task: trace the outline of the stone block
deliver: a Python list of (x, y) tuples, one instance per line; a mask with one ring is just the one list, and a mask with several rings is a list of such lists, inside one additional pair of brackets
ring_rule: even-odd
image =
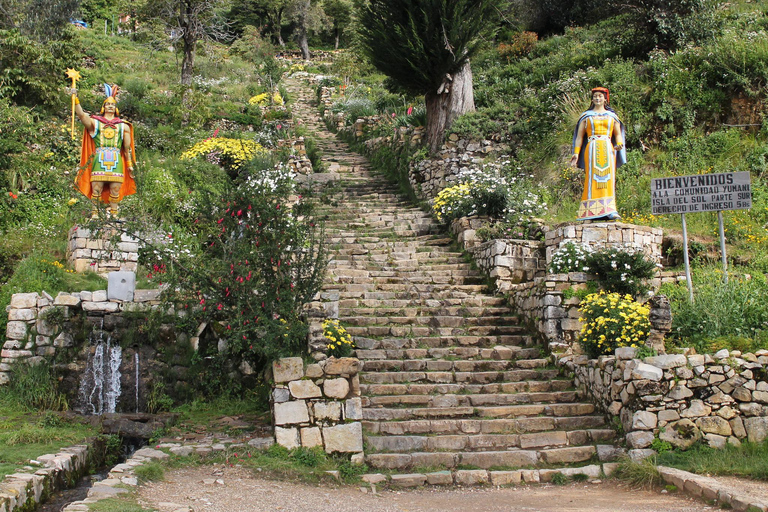
[(548, 450), (542, 452), (542, 457), (544, 461), (550, 464), (572, 463), (586, 461), (596, 454), (596, 448), (593, 446), (583, 446), (581, 447), (573, 447)]
[(449, 471), (441, 471), (425, 474), (427, 483), (427, 484), (432, 485), (452, 485), (454, 482), (452, 473)]
[(657, 453), (651, 449), (633, 449), (628, 451), (629, 458), (634, 462), (639, 462), (647, 458), (655, 455)]
[(566, 431), (554, 431), (552, 432), (544, 432), (520, 435), (520, 447), (523, 449), (538, 448), (548, 446), (562, 446), (568, 444)]
[(112, 313), (118, 311), (119, 307), (119, 304), (115, 302), (108, 302), (104, 301), (98, 302), (85, 302), (85, 300), (82, 304), (83, 311), (90, 312), (97, 312)]
[(362, 425), (358, 422), (352, 423), (323, 428), (322, 432), (325, 443), (325, 449), (327, 453), (339, 452), (346, 453), (355, 453), (363, 451)]
[(331, 358), (326, 360), (323, 369), (326, 375), (340, 375), (351, 376), (360, 372), (363, 366), (363, 362), (356, 358)]
[(645, 379), (653, 381), (660, 381), (663, 376), (663, 372), (660, 368), (643, 363), (639, 363), (636, 367), (632, 369), (631, 374), (631, 378), (639, 380)]
[(273, 373), (273, 377), (276, 383), (283, 383), (295, 380), (301, 380), (304, 376), (304, 364), (302, 358), (298, 357), (292, 357), (288, 358), (283, 358), (273, 362), (272, 369)]
[(665, 370), (680, 367), (686, 366), (688, 363), (687, 357), (682, 354), (674, 354), (670, 355), (663, 355), (647, 357), (643, 360), (646, 363)]
[(342, 419), (341, 414), (341, 405), (339, 402), (331, 401), (330, 402), (324, 401), (318, 401), (313, 403), (314, 417), (316, 421), (327, 421), (338, 422)]
[(488, 471), (484, 470), (458, 470), (455, 474), (455, 481), (457, 485), (468, 485), (466, 486), (488, 484), (490, 481)]
[(298, 380), (289, 382), (289, 388), (291, 395), (295, 398), (299, 399), (318, 398), (322, 396), (322, 391), (315, 383), (310, 380)]
[(638, 411), (634, 413), (632, 418), (631, 427), (632, 430), (653, 430), (657, 425), (657, 417), (654, 413), (646, 411)]
[(108, 300), (107, 295), (107, 290), (98, 290), (92, 292), (92, 296), (91, 301), (96, 302), (105, 302)]
[(306, 402), (301, 400), (287, 402), (274, 404), (274, 421), (276, 425), (282, 425), (308, 423), (309, 421), (309, 416)]
[(25, 309), (34, 308), (37, 306), (38, 294), (36, 293), (18, 293), (12, 295), (10, 305), (11, 309)]
[(694, 418), (708, 416), (711, 412), (711, 407), (707, 406), (700, 400), (691, 400), (689, 407), (681, 412), (681, 418)]
[(20, 321), (8, 321), (6, 329), (6, 338), (14, 340), (23, 340), (27, 334), (27, 330), (28, 326), (26, 322)]
[(759, 443), (768, 438), (768, 416), (763, 416), (761, 417), (754, 417), (743, 419), (744, 427), (749, 441), (755, 443)]
[(291, 395), (289, 389), (285, 388), (274, 388), (272, 392), (272, 396), (273, 402), (278, 403), (283, 403), (289, 401)]
[(344, 420), (361, 420), (363, 415), (362, 408), (362, 401), (360, 397), (355, 397), (345, 401), (344, 414)]
[(36, 319), (37, 315), (35, 309), (11, 309), (8, 314), (8, 321), (30, 321)]
[(107, 299), (127, 302), (133, 301), (136, 284), (136, 275), (134, 272), (122, 271), (117, 272), (110, 272), (108, 276)]
[(72, 306), (74, 307), (79, 306), (81, 301), (79, 296), (72, 295), (65, 292), (60, 292), (54, 300), (53, 304), (56, 306)]
[(491, 484), (495, 486), (518, 485), (522, 482), (522, 473), (519, 469), (515, 471), (491, 471), (489, 472)]
[(392, 486), (401, 487), (416, 487), (420, 486), (425, 485), (427, 479), (424, 474), (396, 474), (391, 476), (390, 482)]
[(342, 378), (330, 379), (325, 380), (323, 384), (323, 389), (325, 396), (332, 398), (345, 399), (349, 393), (350, 388), (348, 380), (346, 378), (340, 377)]
[(301, 446), (299, 438), (299, 430), (296, 428), (284, 428), (275, 426), (275, 439), (278, 444), (286, 448), (291, 449)]
[(722, 417), (716, 416), (710, 416), (699, 418), (695, 421), (696, 424), (703, 433), (716, 434), (722, 436), (729, 436), (732, 434), (732, 430), (728, 421)]
[(300, 434), (301, 446), (306, 448), (310, 448), (323, 445), (323, 442), (321, 433), (320, 428), (316, 427), (308, 427), (300, 429)]
[(628, 445), (632, 448), (637, 449), (645, 448), (650, 447), (654, 439), (654, 436), (652, 432), (648, 431), (636, 431), (630, 433), (626, 435), (626, 440)]

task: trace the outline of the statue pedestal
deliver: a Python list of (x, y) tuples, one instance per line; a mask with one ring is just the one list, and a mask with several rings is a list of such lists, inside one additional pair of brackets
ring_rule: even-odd
[(592, 221), (594, 222), (571, 222), (558, 225), (546, 234), (545, 242), (546, 246), (546, 262), (550, 262), (555, 251), (568, 242), (589, 245), (595, 248), (630, 246), (642, 250), (656, 263), (661, 263), (663, 230), (659, 228), (616, 222)]
[(138, 265), (139, 240), (115, 228), (106, 228), (97, 232), (76, 225), (70, 229), (68, 238), (67, 259), (72, 268), (79, 273), (91, 271), (101, 274), (105, 274), (115, 271), (129, 271), (136, 272)]

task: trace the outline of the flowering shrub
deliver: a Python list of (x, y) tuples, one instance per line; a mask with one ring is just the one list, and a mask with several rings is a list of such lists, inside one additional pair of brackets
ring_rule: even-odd
[(632, 296), (601, 292), (588, 295), (582, 300), (579, 309), (583, 325), (579, 338), (579, 342), (586, 353), (591, 357), (612, 353), (617, 347), (642, 347), (650, 331), (649, 308), (633, 300)]
[(254, 105), (265, 106), (269, 104), (269, 96), (270, 96), (268, 92), (265, 92), (254, 96), (249, 99), (248, 102), (250, 105)]
[(322, 322), (323, 334), (327, 341), (326, 346), (328, 350), (328, 355), (334, 357), (346, 357), (350, 355), (354, 346), (352, 337), (340, 323), (338, 319), (327, 319)]
[(438, 221), (443, 222), (449, 222), (453, 219), (472, 214), (472, 209), (469, 205), (471, 197), (470, 186), (469, 182), (449, 187), (440, 191), (433, 202), (433, 211)]
[(530, 188), (532, 182), (519, 175), (503, 174), (508, 168), (509, 160), (500, 161), (471, 166), (458, 173), (459, 184), (448, 188), (440, 192), (433, 202), (433, 210), (438, 220), (446, 223), (457, 218), (472, 215), (487, 215), (514, 224), (524, 223), (530, 217), (541, 212), (546, 205)]
[(195, 144), (181, 155), (181, 160), (189, 160), (201, 157), (205, 157), (208, 161), (220, 165), (227, 170), (230, 175), (236, 175), (246, 162), (247, 162), (257, 155), (267, 153), (267, 150), (257, 143), (251, 140), (243, 139), (236, 139), (221, 137), (214, 137), (202, 141)]
[(549, 273), (556, 273), (583, 272), (589, 272), (590, 268), (587, 261), (592, 251), (589, 245), (577, 244), (572, 242), (568, 242), (556, 250), (553, 254), (549, 266)]
[(597, 275), (600, 286), (607, 291), (636, 296), (646, 293), (648, 289), (646, 281), (654, 276), (657, 265), (647, 256), (643, 250), (629, 245), (608, 247), (595, 250), (586, 245), (569, 242), (560, 247), (553, 255), (548, 270), (553, 273), (585, 272)]
[(507, 61), (527, 55), (534, 47), (538, 40), (538, 36), (535, 32), (523, 31), (513, 36), (512, 40), (508, 43), (501, 43), (498, 47), (498, 51), (501, 57), (506, 58)]

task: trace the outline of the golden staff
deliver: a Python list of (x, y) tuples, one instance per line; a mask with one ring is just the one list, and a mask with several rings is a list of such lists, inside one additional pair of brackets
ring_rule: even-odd
[[(66, 72), (68, 78), (72, 79), (72, 88), (76, 90), (76, 82), (82, 78), (79, 72), (72, 68), (68, 68)], [(72, 137), (73, 141), (76, 138), (75, 133), (75, 104), (76, 96), (74, 92), (71, 97), (72, 103), (71, 130)]]

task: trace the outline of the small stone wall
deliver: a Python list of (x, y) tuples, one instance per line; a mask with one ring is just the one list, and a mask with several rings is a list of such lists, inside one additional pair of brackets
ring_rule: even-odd
[(288, 165), (291, 171), (301, 175), (311, 175), (313, 172), (313, 166), (307, 155), (304, 137), (299, 137), (298, 139), (292, 140), (278, 140), (278, 148), (287, 148), (291, 151), (288, 157)]
[(99, 233), (97, 238), (91, 230), (79, 226), (75, 226), (69, 230), (67, 252), (67, 260), (70, 266), (78, 273), (92, 271), (100, 274), (104, 274), (114, 271), (136, 271), (138, 266), (138, 260), (139, 240), (127, 234), (116, 229), (108, 228)]
[(663, 229), (618, 222), (591, 222), (570, 222), (556, 226), (545, 234), (546, 256), (547, 264), (551, 261), (553, 253), (558, 249), (569, 242), (588, 245), (594, 248), (600, 248), (618, 246), (627, 246), (644, 250), (655, 262), (660, 264), (662, 260), (662, 245)]
[(362, 368), (362, 362), (355, 358), (330, 358), (307, 366), (300, 357), (278, 359), (273, 364), (272, 371), (274, 382), (271, 398), (272, 413), (276, 443), (288, 448), (321, 446), (328, 453), (353, 453), (353, 462), (363, 462), (362, 407), (358, 374)]
[[(582, 327), (579, 310), (580, 300), (575, 294), (588, 289), (588, 283), (597, 279), (589, 274), (575, 272), (566, 274), (548, 274), (544, 277), (536, 277), (533, 281), (510, 285), (509, 289), (510, 303), (523, 318), (533, 323), (539, 335), (556, 351), (571, 348), (578, 350), (576, 342)], [(663, 284), (680, 282), (681, 277), (679, 272), (660, 272), (649, 284), (652, 289), (657, 290)]]
[(100, 453), (104, 453), (103, 441), (94, 438), (92, 445), (78, 445), (66, 448), (55, 454), (44, 455), (31, 461), (27, 469), (31, 472), (18, 472), (5, 476), (1, 483), (2, 489), (0, 493), (0, 511), (6, 512), (36, 510), (39, 504), (56, 492), (69, 488), (71, 482), (76, 482), (91, 469), (98, 468), (103, 464), (103, 460), (94, 460)]
[(635, 450), (648, 450), (656, 437), (679, 448), (686, 448), (700, 440), (714, 447), (722, 447), (727, 443), (738, 445), (741, 441), (760, 442), (768, 437), (768, 349), (751, 354), (723, 350), (713, 355), (679, 354), (648, 357), (643, 360), (635, 359), (636, 349), (626, 347), (617, 349), (615, 356), (603, 356), (596, 360), (589, 360), (584, 356), (564, 356), (557, 362), (574, 373), (577, 385), (597, 406), (610, 415), (620, 417), (628, 446)]
[(409, 163), (409, 179), (412, 189), (423, 199), (430, 200), (436, 197), (440, 191), (457, 183), (460, 172), (467, 169), (472, 165), (480, 165), (490, 154), (508, 152), (508, 146), (488, 140), (477, 141), (459, 138), (457, 134), (451, 134), (439, 152), (431, 158)]
[(11, 366), (18, 362), (36, 363), (47, 357), (54, 357), (58, 349), (71, 347), (74, 343), (73, 335), (47, 320), (46, 315), (55, 310), (64, 319), (69, 319), (79, 309), (89, 314), (100, 315), (153, 307), (159, 304), (159, 290), (134, 290), (133, 301), (127, 302), (116, 299), (110, 299), (106, 290), (70, 293), (61, 292), (55, 298), (45, 292), (41, 294), (29, 293), (13, 294), (9, 307), (5, 341), (0, 356), (0, 385), (8, 383)]

